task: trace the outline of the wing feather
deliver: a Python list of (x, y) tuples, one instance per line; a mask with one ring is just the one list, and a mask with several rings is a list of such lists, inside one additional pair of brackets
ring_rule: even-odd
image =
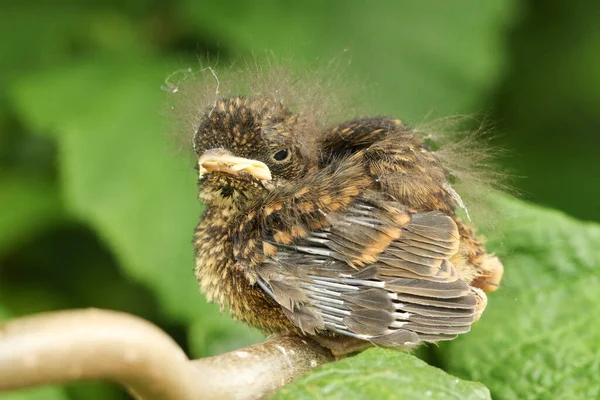
[(343, 212), (327, 215), (328, 226), (294, 239), (291, 243), (280, 243), (273, 237), (265, 237), (265, 241), (278, 250), (257, 269), (259, 283), (282, 307), (289, 318), (304, 331), (310, 334), (325, 330), (370, 341), (376, 345), (393, 347), (416, 344), (422, 341), (448, 340), (468, 331), (476, 316), (477, 299), (468, 284), (460, 278), (450, 260), (458, 252), (459, 238), (457, 226), (449, 216), (438, 211), (416, 213), (406, 210), (399, 204), (362, 196), (354, 205)]

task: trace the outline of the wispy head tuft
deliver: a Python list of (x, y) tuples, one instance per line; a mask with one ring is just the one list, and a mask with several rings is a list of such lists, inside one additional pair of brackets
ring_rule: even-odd
[(228, 67), (201, 65), (196, 69), (187, 69), (175, 71), (165, 82), (163, 89), (168, 92), (168, 101), (169, 113), (173, 118), (175, 135), (183, 149), (191, 148), (193, 135), (204, 118), (220, 99), (241, 95), (250, 98), (262, 99), (273, 104), (280, 104), (299, 116), (298, 129), (302, 134), (303, 145), (311, 146), (315, 143), (317, 136), (330, 126), (356, 114), (358, 107), (353, 101), (358, 100), (356, 85), (352, 85), (343, 65), (338, 59), (323, 65), (302, 68), (293, 65), (289, 62), (269, 59), (265, 62), (251, 61), (240, 61)]

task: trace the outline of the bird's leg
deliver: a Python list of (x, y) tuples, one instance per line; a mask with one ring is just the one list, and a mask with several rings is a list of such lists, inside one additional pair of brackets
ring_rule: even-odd
[(323, 347), (328, 348), (337, 360), (342, 359), (348, 356), (362, 351), (373, 346), (370, 342), (352, 337), (330, 336), (332, 337), (311, 335), (310, 338), (318, 343)]
[[(373, 346), (371, 343), (361, 339), (343, 336), (326, 336), (308, 335), (303, 337), (311, 341), (315, 342), (320, 346), (330, 351), (336, 360), (342, 359), (348, 356), (362, 351)], [(284, 337), (297, 336), (296, 334), (287, 332), (277, 332), (269, 335), (267, 341)]]

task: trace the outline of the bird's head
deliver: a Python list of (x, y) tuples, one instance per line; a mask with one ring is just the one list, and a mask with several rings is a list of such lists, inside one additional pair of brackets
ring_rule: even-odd
[(284, 107), (280, 103), (262, 99), (252, 99), (241, 97), (232, 97), (217, 101), (215, 105), (206, 112), (194, 136), (194, 149), (197, 155), (201, 189), (200, 199), (206, 204), (215, 205), (226, 205), (242, 207), (265, 195), (282, 184), (303, 176), (316, 164), (310, 157), (310, 152), (299, 141), (299, 117)]

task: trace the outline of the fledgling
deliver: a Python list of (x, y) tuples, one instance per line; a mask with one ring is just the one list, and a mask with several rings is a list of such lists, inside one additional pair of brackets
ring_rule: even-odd
[(486, 292), (494, 291), (499, 285), (503, 270), (500, 260), (486, 252), (472, 230), (457, 217), (455, 211), (461, 200), (448, 182), (449, 173), (419, 135), (398, 120), (384, 117), (363, 118), (307, 133), (301, 115), (292, 112), (277, 101), (266, 98), (227, 97), (219, 100), (206, 111), (196, 131), (193, 144), (198, 157), (200, 200), (207, 206), (195, 233), (196, 273), (201, 289), (209, 300), (228, 307), (234, 317), (268, 333), (294, 333), (311, 337), (341, 355), (368, 345), (400, 347), (451, 339), (468, 331), (487, 306)]

